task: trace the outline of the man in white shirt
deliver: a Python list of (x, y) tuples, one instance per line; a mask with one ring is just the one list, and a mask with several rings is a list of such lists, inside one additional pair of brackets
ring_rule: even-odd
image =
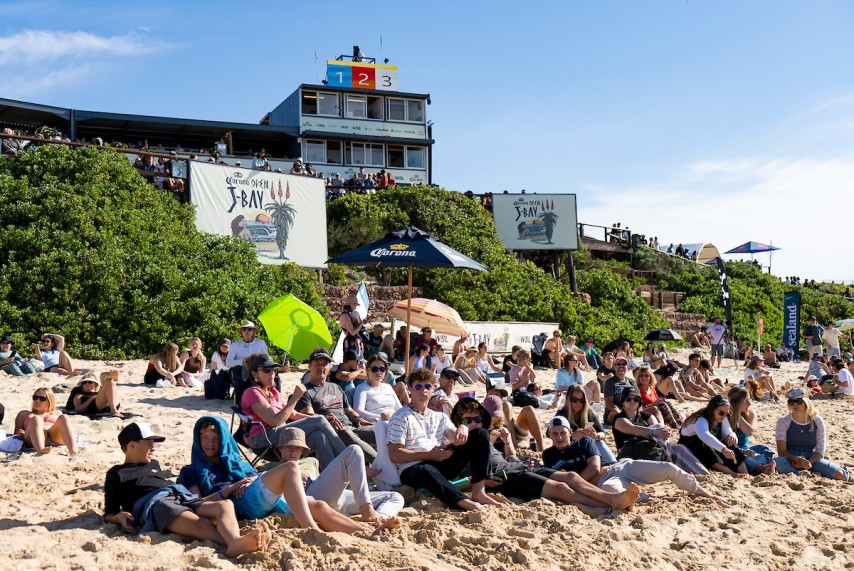
[(831, 366), (834, 374), (833, 379), (833, 390), (834, 394), (854, 394), (854, 376), (846, 367), (844, 362), (840, 360), (834, 360)]
[(225, 365), (226, 369), (243, 364), (243, 360), (248, 356), (255, 353), (261, 353), (269, 355), (266, 343), (261, 339), (257, 338), (259, 328), (251, 321), (247, 320), (238, 327), (238, 331), (241, 335), (243, 339), (232, 342), (227, 357)]
[[(485, 491), (485, 483), (491, 476), (489, 465), (491, 443), (485, 427), (475, 423), (455, 427), (446, 414), (428, 409), (428, 404), (436, 384), (433, 373), (425, 369), (417, 369), (408, 376), (411, 398), (410, 404), (396, 411), (388, 424), (388, 450), (390, 460), (399, 465), (401, 482), (416, 489), (424, 488), (448, 506), (464, 510), (475, 510), (487, 505), (502, 506), (499, 502), (487, 495)], [(471, 470), (472, 491), (470, 499), (450, 482), (458, 476), (468, 464)], [(443, 445), (446, 440), (450, 442), (448, 446)]]
[[(716, 317), (713, 324), (708, 327), (706, 331), (708, 335), (711, 347), (711, 363), (713, 367), (715, 366), (720, 367), (723, 353), (724, 336), (726, 333), (726, 327), (721, 323), (721, 319)], [(717, 357), (717, 365), (715, 365), (715, 357)]]
[(827, 346), (826, 353), (830, 356), (839, 358), (841, 355), (839, 339), (840, 337), (850, 339), (849, 335), (846, 335), (836, 328), (834, 323), (830, 322), (824, 332), (822, 337)]

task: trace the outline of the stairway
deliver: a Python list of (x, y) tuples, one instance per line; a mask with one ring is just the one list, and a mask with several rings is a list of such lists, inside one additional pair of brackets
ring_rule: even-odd
[(670, 324), (670, 328), (679, 332), (682, 337), (686, 339), (697, 330), (699, 326), (705, 326), (708, 322), (706, 315), (697, 313), (684, 313), (669, 309), (658, 309), (657, 312)]
[[(407, 286), (381, 286), (370, 284), (366, 284), (370, 304), (366, 322), (372, 323), (377, 322), (389, 322), (391, 318), (384, 312), (393, 302), (407, 299)], [(337, 317), (343, 309), (343, 303), (346, 298), (357, 293), (359, 285), (341, 286), (324, 285), (323, 301), (329, 307), (331, 315)], [(421, 297), (422, 289), (418, 287), (413, 287), (413, 297)]]

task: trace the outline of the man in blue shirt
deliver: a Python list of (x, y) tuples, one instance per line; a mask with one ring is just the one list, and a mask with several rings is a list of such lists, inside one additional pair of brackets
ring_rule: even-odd
[(810, 324), (803, 329), (803, 336), (806, 342), (806, 348), (810, 356), (817, 354), (822, 354), (823, 350), (823, 338), (824, 330), (817, 322), (817, 318), (813, 315), (810, 319)]

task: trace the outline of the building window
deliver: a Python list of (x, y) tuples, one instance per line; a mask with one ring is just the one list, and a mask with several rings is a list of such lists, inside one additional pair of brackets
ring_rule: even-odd
[(349, 118), (367, 118), (367, 99), (365, 96), (357, 95), (346, 95), (346, 105), (345, 116)]
[(311, 163), (326, 163), (326, 146), (324, 141), (320, 140), (306, 140), (305, 151), (305, 161)]
[(361, 143), (350, 143), (346, 143), (347, 159), (347, 164), (359, 166), (375, 166), (379, 167), (384, 166), (383, 157), (384, 152), (383, 145), (379, 144)]
[(394, 168), (424, 169), (425, 159), (424, 148), (420, 147), (388, 145), (388, 166)]
[(367, 119), (383, 120), (384, 116), (383, 113), (384, 101), (383, 97), (367, 96)]
[(420, 100), (398, 99), (388, 98), (388, 120), (392, 121), (411, 122), (416, 122), (423, 123), (425, 119), (424, 108), (424, 102)]
[(339, 96), (335, 93), (311, 91), (304, 91), (302, 94), (302, 115), (309, 115), (340, 116), (340, 111)]
[(326, 141), (326, 162), (332, 164), (342, 164), (343, 160), (342, 145), (341, 141)]

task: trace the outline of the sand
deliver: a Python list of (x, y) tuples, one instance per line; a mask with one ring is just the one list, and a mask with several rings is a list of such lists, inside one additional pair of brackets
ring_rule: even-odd
[[(434, 500), (417, 499), (402, 511), (403, 528), (362, 537), (298, 530), (292, 517), (270, 517), (274, 535), (270, 550), (229, 561), (217, 545), (154, 533), (132, 537), (102, 522), (104, 476), (109, 467), (123, 460), (115, 438), (126, 420), (73, 418), (74, 427), (86, 438), (86, 450), (71, 459), (62, 448), (42, 457), (27, 452), (0, 465), (0, 536), (4, 569), (176, 569), (196, 567), (220, 569), (537, 569), (708, 569), (854, 569), (854, 548), (849, 536), (854, 530), (854, 487), (809, 474), (735, 479), (718, 473), (702, 478), (706, 487), (729, 498), (725, 507), (706, 499), (689, 497), (667, 483), (641, 487), (655, 497), (631, 513), (585, 510), (541, 500), (499, 510), (493, 508), (473, 513), (449, 512)], [(164, 469), (176, 474), (190, 459), (191, 429), (199, 415), (214, 414), (230, 420), (229, 402), (204, 400), (201, 389), (153, 389), (141, 385), (145, 361), (119, 362), (122, 410), (138, 414), (168, 439), (157, 447), (156, 455)], [(0, 401), (7, 407), (3, 429), (10, 434), (16, 412), (29, 407), (32, 392), (39, 386), (67, 387), (57, 400), (62, 405), (76, 380), (45, 373), (18, 378), (0, 375)], [(851, 414), (853, 400), (821, 400), (815, 404), (829, 428), (828, 459), (854, 466)], [(785, 412), (785, 404), (757, 404), (760, 429), (753, 442), (773, 445), (774, 422)], [(785, 363), (775, 377), (796, 384), (807, 366)], [(104, 362), (77, 362), (100, 372), (109, 368)], [(538, 379), (548, 386), (555, 374), (538, 370)], [(286, 375), (286, 389), (298, 381), (298, 372)], [(740, 370), (720, 375), (733, 381), (741, 378)], [(692, 411), (697, 404), (679, 406)], [(543, 422), (552, 414), (543, 412)]]

